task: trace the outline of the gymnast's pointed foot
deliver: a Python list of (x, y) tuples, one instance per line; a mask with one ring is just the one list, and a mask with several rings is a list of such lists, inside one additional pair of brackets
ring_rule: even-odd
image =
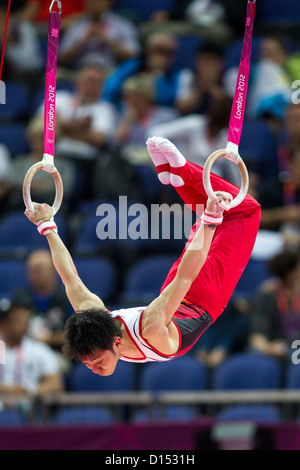
[(186, 167), (186, 160), (185, 158), (172, 142), (167, 139), (160, 137), (153, 137), (148, 139), (146, 144), (151, 158), (155, 165), (158, 177), (163, 184), (170, 184), (175, 187), (179, 187), (185, 185)]

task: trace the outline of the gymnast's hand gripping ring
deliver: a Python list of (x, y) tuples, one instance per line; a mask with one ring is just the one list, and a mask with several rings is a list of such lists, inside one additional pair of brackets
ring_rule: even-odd
[(31, 197), (31, 186), (32, 180), (35, 174), (40, 170), (47, 171), (45, 172), (51, 173), (55, 183), (56, 193), (54, 202), (52, 207), (53, 209), (53, 216), (57, 213), (62, 203), (63, 197), (63, 184), (62, 179), (58, 171), (55, 167), (53, 161), (53, 156), (44, 153), (42, 161), (38, 162), (31, 167), (28, 171), (25, 177), (23, 185), (23, 196), (24, 202), (26, 207), (29, 212), (34, 212), (34, 206)]
[(204, 166), (203, 173), (203, 184), (206, 192), (209, 198), (214, 198), (216, 196), (211, 184), (210, 177), (211, 169), (215, 161), (219, 158), (224, 157), (235, 162), (240, 170), (241, 178), (241, 188), (239, 193), (236, 198), (233, 199), (230, 205), (230, 208), (233, 208), (237, 206), (243, 201), (247, 194), (249, 186), (249, 178), (247, 169), (245, 164), (239, 154), (237, 159), (233, 159), (229, 157), (227, 150), (223, 149), (215, 152), (210, 155), (207, 160)]

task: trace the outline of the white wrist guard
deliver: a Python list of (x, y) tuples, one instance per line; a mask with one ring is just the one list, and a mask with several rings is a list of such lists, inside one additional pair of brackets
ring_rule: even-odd
[(52, 229), (55, 233), (58, 233), (58, 231), (56, 223), (55, 223), (53, 218), (52, 218), (48, 221), (40, 221), (35, 225), (37, 225), (37, 229), (41, 235), (45, 235), (49, 234)]
[(219, 225), (221, 224), (223, 220), (223, 216), (218, 216), (214, 215), (215, 213), (205, 210), (202, 214), (201, 219), (202, 223), (203, 223), (207, 225)]

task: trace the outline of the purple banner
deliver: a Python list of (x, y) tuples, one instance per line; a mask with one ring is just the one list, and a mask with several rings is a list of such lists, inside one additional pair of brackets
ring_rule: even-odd
[(197, 447), (196, 437), (198, 430), (208, 430), (210, 426), (210, 420), (201, 420), (200, 422), (194, 423), (176, 423), (176, 425), (168, 423), (159, 423), (135, 425), (127, 425), (123, 424), (91, 426), (87, 425), (77, 426), (54, 426), (30, 427), (7, 429), (0, 430), (0, 450), (104, 450), (108, 451), (117, 450), (175, 450), (179, 449), (184, 450), (195, 450)]
[(255, 16), (256, 6), (255, 2), (249, 1), (247, 7), (247, 14), (245, 32), (242, 53), (241, 60), (239, 68), (237, 81), (231, 114), (229, 129), (228, 141), (238, 146), (239, 146), (242, 130), (245, 111), (247, 91), (248, 87), (249, 76), (251, 56), (252, 44), (253, 29)]
[(47, 61), (46, 72), (45, 91), (44, 124), (44, 153), (54, 156), (55, 136), (55, 110), (56, 88), (57, 55), (58, 54), (59, 36), (60, 32), (61, 16), (59, 12), (50, 12), (48, 24), (48, 38)]
[[(1, 428), (0, 433), (0, 450), (101, 450), (109, 452), (114, 451), (137, 451), (150, 450), (154, 451), (163, 450), (175, 451), (220, 450), (225, 447), (218, 443), (212, 441), (213, 434), (212, 430), (218, 422), (208, 419), (201, 418), (193, 422), (155, 423), (127, 425), (123, 424), (91, 426), (87, 425), (77, 426), (31, 426), (20, 428)], [(300, 450), (300, 425), (295, 423), (267, 424), (259, 423), (255, 426), (257, 439), (253, 439), (253, 450)], [(231, 437), (231, 450), (237, 450), (237, 442), (233, 443)], [(254, 448), (259, 443), (260, 449)]]

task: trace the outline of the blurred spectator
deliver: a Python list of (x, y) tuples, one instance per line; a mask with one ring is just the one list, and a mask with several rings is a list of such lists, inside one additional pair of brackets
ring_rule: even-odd
[(165, 24), (165, 23), (170, 21), (171, 17), (172, 9), (163, 9), (163, 8), (155, 11), (151, 16), (148, 23), (157, 24)]
[(99, 62), (85, 65), (79, 70), (75, 83), (75, 92), (63, 91), (58, 91), (56, 97), (56, 114), (61, 127), (62, 136), (56, 147), (56, 152), (60, 155), (67, 157), (83, 159), (95, 159), (99, 154), (100, 149), (109, 143), (115, 129), (116, 115), (114, 107), (110, 104), (100, 99), (103, 84), (106, 74), (106, 69)]
[(11, 193), (10, 177), (12, 165), (12, 161), (9, 150), (7, 148), (4, 144), (0, 144), (0, 214), (2, 215), (8, 212), (9, 208)]
[(23, 301), (29, 305), (34, 315), (30, 322), (30, 333), (33, 338), (46, 343), (52, 348), (59, 351), (63, 343), (63, 330), (65, 322), (71, 311), (71, 307), (66, 296), (64, 288), (59, 282), (53, 265), (51, 256), (49, 251), (45, 250), (37, 250), (28, 257), (27, 264), (27, 272), (29, 287), (20, 289), (14, 292), (13, 296), (13, 300), (17, 302)]
[[(99, 199), (108, 198), (118, 198), (120, 194), (125, 194), (132, 200), (142, 199), (143, 189), (137, 173), (139, 165), (152, 164), (145, 143), (147, 139), (152, 133), (152, 127), (161, 122), (168, 122), (178, 117), (178, 113), (173, 108), (160, 106), (155, 103), (155, 85), (153, 77), (142, 74), (133, 76), (125, 81), (122, 90), (122, 107), (115, 133), (114, 146), (109, 152), (105, 153), (97, 160), (93, 175), (93, 198)], [(156, 182), (155, 171), (153, 175)]]
[(287, 106), (285, 114), (285, 118), (282, 124), (282, 132), (280, 146), (281, 144), (281, 154), (279, 155), (280, 165), (279, 164), (280, 171), (288, 171), (288, 159), (289, 153), (292, 148), (300, 147), (300, 107), (297, 105), (291, 103)]
[(150, 34), (146, 40), (143, 49), (143, 54), (139, 57), (125, 62), (118, 67), (108, 78), (105, 85), (104, 93), (104, 97), (119, 107), (122, 95), (122, 88), (124, 81), (128, 78), (142, 73), (147, 74), (153, 77), (155, 81), (155, 103), (161, 106), (176, 106), (179, 100), (191, 98), (191, 93), (190, 88), (193, 75), (190, 69), (179, 70), (173, 67), (176, 53), (177, 43), (175, 35), (162, 31)]
[(63, 391), (64, 386), (59, 370), (55, 355), (49, 346), (30, 338), (28, 335), (29, 322), (31, 312), (24, 302), (10, 304), (10, 300), (2, 299), (0, 307), (0, 335), (5, 344), (5, 364), (0, 365), (0, 392), (6, 394), (27, 395), (27, 394), (40, 396), (47, 393), (53, 393)]
[[(56, 97), (56, 118), (61, 128), (61, 137), (56, 145), (56, 154), (65, 159), (70, 159), (74, 162), (80, 178), (79, 184), (84, 197), (88, 197), (89, 189), (89, 182), (92, 177), (95, 162), (102, 152), (111, 145), (111, 141), (114, 134), (117, 120), (117, 113), (113, 105), (101, 99), (102, 88), (106, 75), (106, 69), (101, 61), (96, 61), (91, 64), (83, 65), (79, 71), (75, 83), (75, 91), (58, 91)], [(37, 114), (43, 114), (44, 106), (43, 104)]]
[[(228, 128), (232, 104), (231, 98), (223, 97), (219, 99), (215, 99), (211, 104), (207, 116), (193, 115), (183, 117), (165, 124), (158, 125), (151, 129), (154, 135), (160, 136), (171, 140), (180, 150), (187, 159), (193, 163), (203, 166), (210, 154), (219, 149), (225, 149), (228, 139)], [(216, 160), (213, 169), (214, 173), (238, 185), (240, 184), (240, 177), (239, 172), (235, 165), (223, 158)]]
[(107, 66), (112, 69), (121, 62), (139, 53), (139, 44), (137, 36), (137, 29), (130, 21), (118, 15), (112, 11), (114, 0), (85, 0), (85, 15), (76, 21), (69, 27), (66, 30), (60, 46), (60, 64), (67, 67), (76, 68), (80, 65), (83, 59), (88, 60), (101, 56)]
[(300, 177), (298, 174), (298, 168), (300, 141), (300, 109), (298, 105), (290, 104), (286, 107), (285, 118), (281, 125), (278, 139), (279, 143), (277, 157), (277, 167), (275, 172), (276, 176), (270, 176), (268, 181), (261, 185), (261, 189), (258, 198), (262, 206), (262, 228), (270, 229), (277, 231), (281, 229), (290, 236), (292, 234), (298, 236), (300, 217), (300, 212), (297, 206), (297, 201), (299, 201), (299, 194)]
[[(163, 31), (181, 35), (193, 35), (215, 41), (219, 44), (224, 44), (232, 38), (232, 30), (228, 22), (225, 21), (225, 12), (222, 0), (172, 0), (171, 4), (169, 9), (156, 11), (152, 16), (150, 20), (140, 24), (139, 27), (141, 38), (144, 38), (153, 32)], [(245, 8), (243, 8), (243, 27), (245, 23)]]
[[(43, 58), (40, 50), (38, 37), (34, 26), (28, 21), (23, 20), (19, 15), (19, 11), (12, 9), (9, 19), (7, 33), (5, 52), (5, 79), (13, 79), (20, 76), (26, 78), (26, 74), (35, 74), (40, 72), (43, 66)], [(0, 6), (0, 38), (1, 43), (0, 47), (2, 48), (2, 41), (4, 37), (6, 18), (7, 5), (4, 5), (1, 1)]]
[(269, 265), (271, 271), (275, 278), (264, 282), (253, 301), (251, 311), (249, 315), (249, 347), (262, 353), (284, 359), (289, 356), (289, 349), (293, 341), (299, 338), (300, 332), (300, 261), (298, 253), (286, 251), (277, 255), (270, 260)]
[[(38, 26), (48, 26), (49, 8), (50, 4), (49, 4), (43, 0), (27, 0), (26, 5), (22, 11), (22, 17)], [(61, 25), (62, 29), (68, 26), (84, 12), (84, 0), (64, 0), (62, 6)], [(55, 4), (54, 11), (57, 11)]]
[(281, 119), (284, 117), (286, 107), (291, 98), (291, 83), (286, 69), (286, 65), (288, 57), (288, 51), (283, 41), (275, 37), (266, 37), (262, 39), (260, 47), (260, 60), (254, 67), (253, 79), (249, 95), (248, 108), (250, 115), (254, 117), (269, 116)]
[[(44, 151), (44, 120), (43, 116), (36, 116), (29, 123), (27, 129), (27, 136), (31, 152), (26, 155), (17, 155), (14, 159), (11, 166), (10, 177), (11, 192), (10, 203), (11, 207), (15, 209), (23, 209), (24, 205), (22, 194), (22, 189), (25, 175), (32, 165), (42, 160)], [(31, 190), (32, 199), (37, 202), (43, 202), (52, 205), (55, 195), (55, 187), (52, 177), (47, 172), (38, 171), (32, 181)], [(64, 200), (67, 204), (69, 202), (74, 190), (76, 176), (75, 169), (71, 161), (55, 157), (55, 165), (59, 172), (62, 178), (64, 187)], [(60, 122), (56, 122), (55, 128), (56, 144), (61, 136)]]
[(153, 77), (141, 75), (130, 78), (124, 83), (123, 88), (124, 109), (118, 126), (116, 132), (116, 138), (117, 142), (122, 148), (122, 154), (133, 163), (149, 162), (149, 157), (145, 144), (147, 139), (152, 133), (151, 129), (158, 124), (171, 121), (178, 116), (174, 109), (155, 105), (155, 90)]
[[(244, 343), (246, 328), (246, 316), (240, 312), (234, 302), (230, 302), (222, 314), (217, 320), (205, 333), (199, 340), (195, 347), (195, 354), (206, 366), (214, 368), (221, 364), (227, 357), (241, 349), (243, 349), (247, 345)], [(230, 328), (227, 327), (230, 323)]]
[[(284, 42), (280, 38), (268, 36), (262, 39), (260, 45), (260, 58), (256, 64), (252, 64), (249, 85), (247, 103), (247, 113), (249, 117), (254, 118), (262, 117), (270, 119), (281, 120), (284, 116), (287, 105), (291, 98), (291, 85), (289, 75), (287, 71), (288, 49)], [(238, 68), (227, 70), (225, 75), (226, 87), (227, 92), (233, 96), (235, 90)]]
[(299, 206), (300, 198), (300, 147), (291, 150), (288, 162), (289, 166), (284, 172), (280, 173), (278, 179), (264, 186), (259, 198), (262, 207), (261, 228), (272, 230), (281, 230), (285, 244), (291, 248), (300, 248), (300, 210)]
[(290, 161), (290, 153), (300, 147), (300, 107), (294, 104), (290, 103), (285, 110), (285, 115), (280, 125), (275, 137), (277, 138), (277, 162), (274, 161), (273, 169), (270, 168), (268, 175), (270, 180), (276, 178), (282, 183), (289, 181), (291, 176)]
[(224, 97), (226, 94), (222, 82), (223, 64), (223, 51), (221, 47), (211, 42), (205, 42), (197, 51), (195, 59), (195, 72), (193, 82), (190, 84), (192, 91), (189, 96), (180, 98), (177, 102), (177, 106), (182, 114), (189, 114), (193, 113), (206, 114), (213, 100)]

